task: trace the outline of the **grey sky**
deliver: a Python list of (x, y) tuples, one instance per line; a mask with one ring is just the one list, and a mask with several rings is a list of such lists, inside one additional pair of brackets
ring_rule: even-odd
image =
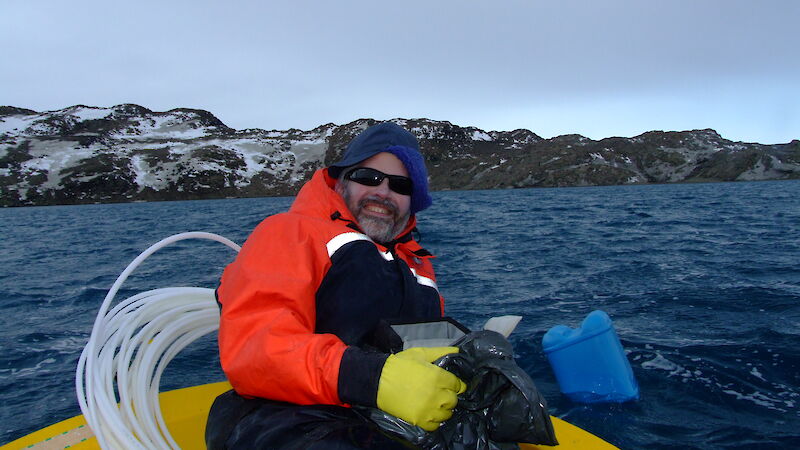
[(43, 111), (81, 104), (97, 107), (133, 102), (159, 112), (181, 106), (209, 110), (233, 128), (308, 129), (329, 122), (341, 124), (366, 116), (378, 119), (426, 117), (489, 130), (529, 129), (545, 138), (574, 132), (596, 139), (612, 136), (633, 136), (646, 131), (714, 128), (727, 139), (780, 144), (800, 137), (800, 0), (585, 1), (439, 0), (390, 2), (370, 1), (130, 1), (1, 0), (0, 5), (0, 40), (3, 50), (3, 69), (0, 73), (0, 103)]

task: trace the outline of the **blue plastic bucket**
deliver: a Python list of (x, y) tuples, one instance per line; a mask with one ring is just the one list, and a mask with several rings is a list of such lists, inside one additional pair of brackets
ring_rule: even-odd
[(579, 328), (573, 329), (563, 325), (554, 326), (544, 336), (542, 340), (543, 349), (553, 369), (561, 391), (573, 401), (583, 403), (608, 402), (622, 402), (639, 398), (639, 390), (630, 365), (609, 316), (603, 311), (597, 310), (590, 313), (584, 320)]

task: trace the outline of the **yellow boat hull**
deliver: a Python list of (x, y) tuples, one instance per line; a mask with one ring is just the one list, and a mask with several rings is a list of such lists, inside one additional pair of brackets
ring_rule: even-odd
[[(160, 393), (160, 402), (164, 418), (173, 437), (182, 449), (205, 449), (204, 435), (207, 415), (216, 396), (230, 389), (228, 382), (218, 382)], [(95, 449), (99, 448), (97, 441), (87, 424), (83, 416), (79, 415), (39, 430), (0, 447), (0, 450), (30, 449), (34, 450), (67, 449), (72, 450)], [(555, 448), (562, 449), (615, 449), (616, 447), (589, 433), (558, 418), (552, 417), (553, 425), (560, 445), (556, 447), (521, 444), (521, 448), (527, 450)]]

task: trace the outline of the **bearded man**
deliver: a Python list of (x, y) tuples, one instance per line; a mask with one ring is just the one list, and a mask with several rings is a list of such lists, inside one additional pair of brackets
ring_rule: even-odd
[(382, 123), (364, 130), (349, 144), (341, 160), (316, 172), (301, 190), (289, 211), (267, 218), (252, 232), (235, 261), (225, 269), (217, 292), (221, 311), (219, 342), (221, 365), (234, 390), (220, 396), (212, 407), (206, 435), (209, 448), (352, 448), (404, 446), (394, 437), (384, 434), (351, 406), (375, 407), (431, 432), (450, 416), (466, 386), (460, 379), (431, 363), (445, 354), (457, 351), (454, 347), (405, 350), (394, 354), (377, 351), (376, 340), (388, 323), (426, 322), (443, 317), (444, 301), (438, 291), (430, 254), (413, 237), (417, 214), (431, 205), (425, 165), (415, 136), (394, 123)]

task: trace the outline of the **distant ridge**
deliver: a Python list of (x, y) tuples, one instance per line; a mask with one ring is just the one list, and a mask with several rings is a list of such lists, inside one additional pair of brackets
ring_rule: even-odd
[[(124, 104), (106, 108), (78, 105), (55, 111), (40, 112), (12, 106), (0, 106), (0, 206), (15, 206), (292, 195), (317, 169), (337, 160), (350, 139), (376, 120), (360, 119), (344, 125), (326, 124), (308, 131), (294, 130), (230, 129), (209, 111), (181, 108), (159, 113), (138, 105)], [(612, 137), (596, 141), (576, 134), (544, 139), (529, 130), (489, 131), (425, 119), (392, 119), (417, 135), (429, 167), (431, 185), (434, 190), (572, 186), (724, 181), (800, 179), (800, 141), (774, 145), (728, 141), (711, 129), (686, 131), (651, 131), (632, 138)]]

